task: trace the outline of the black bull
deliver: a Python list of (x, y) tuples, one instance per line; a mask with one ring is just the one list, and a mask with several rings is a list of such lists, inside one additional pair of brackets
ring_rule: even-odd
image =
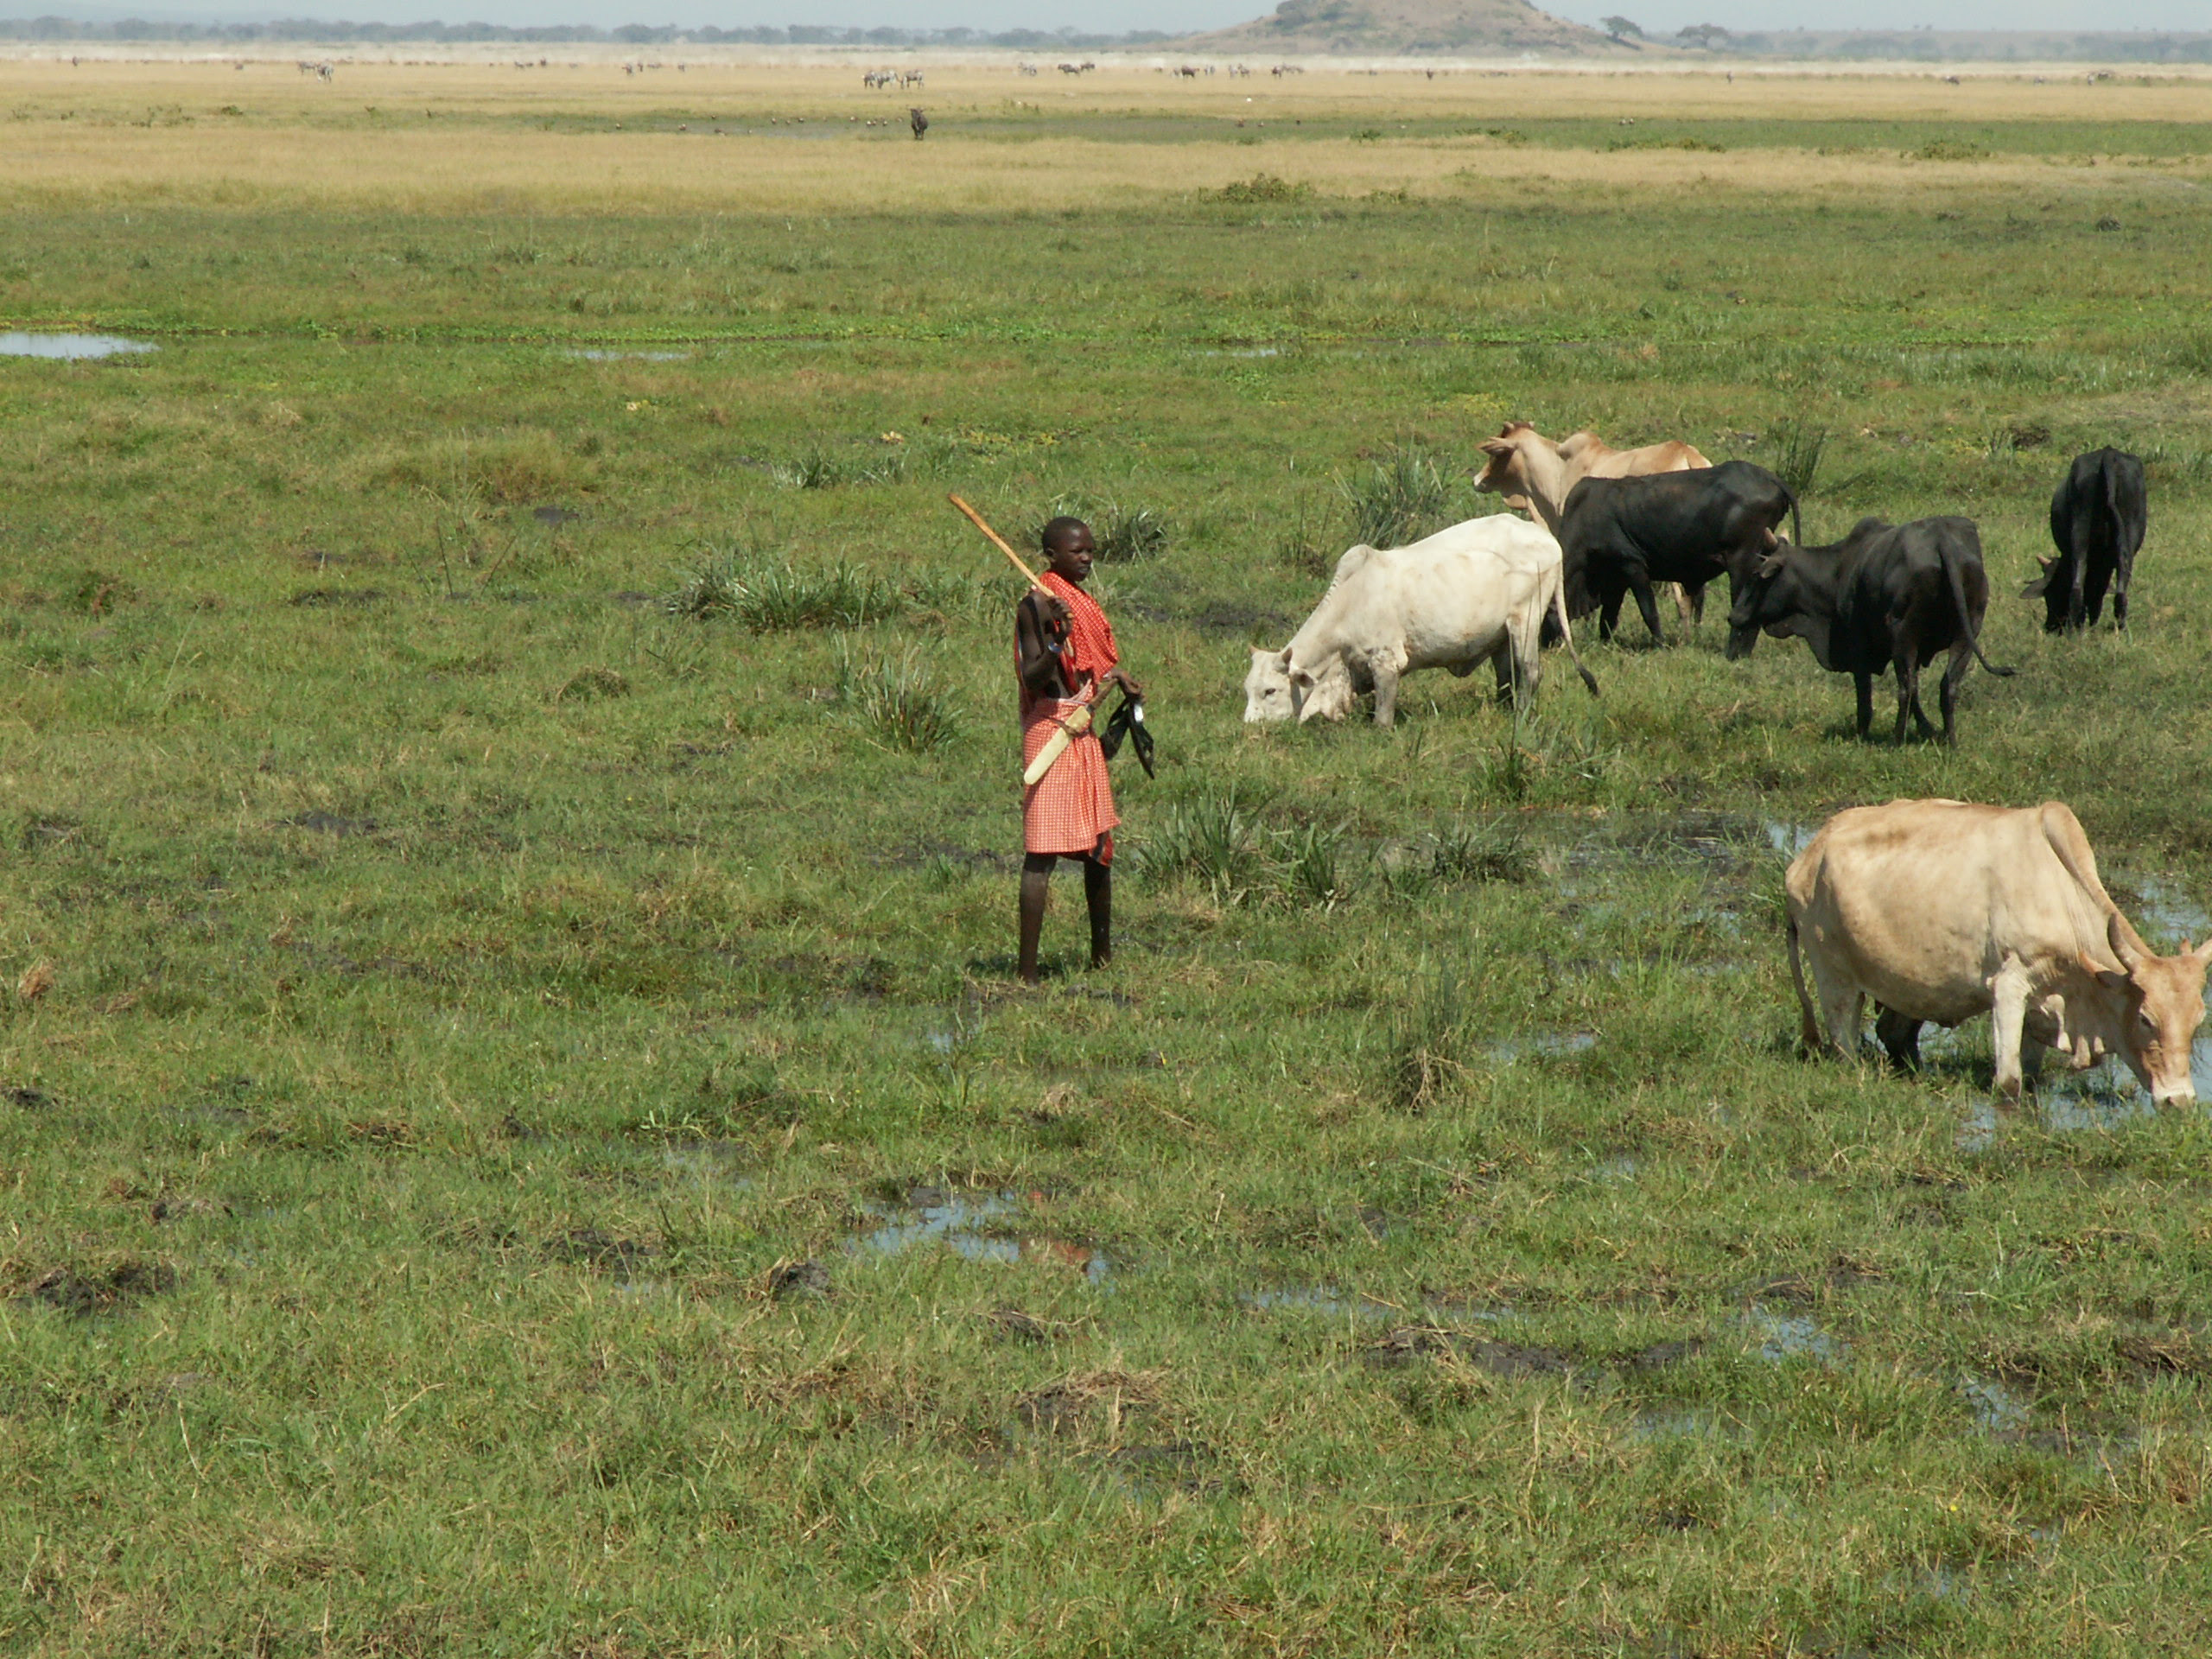
[(1612, 637), (1624, 595), (1631, 593), (1655, 640), (1664, 642), (1652, 593), (1654, 582), (1680, 582), (1691, 601), (1694, 614), (1701, 616), (1703, 587), (1726, 571), (1738, 589), (1758, 559), (1777, 547), (1776, 528), (1787, 512), (1801, 538), (1796, 499), (1777, 477), (1752, 463), (1732, 460), (1718, 467), (1619, 478), (1587, 478), (1576, 484), (1564, 504), (1560, 533), (1564, 559), (1562, 579), (1570, 617), (1599, 611), (1601, 637)]
[(2107, 448), (2075, 457), (2053, 497), (2050, 515), (2050, 532), (2059, 556), (2041, 562), (2044, 573), (2024, 590), (2023, 597), (2044, 597), (2046, 632), (2078, 631), (2098, 621), (2109, 586), (2116, 625), (2124, 631), (2133, 560), (2148, 528), (2146, 492), (2143, 463), (2133, 454)]
[(2014, 671), (1990, 664), (1977, 641), (1989, 594), (1976, 525), (1963, 517), (1940, 517), (1893, 527), (1872, 517), (1863, 519), (1840, 543), (1821, 548), (1782, 547), (1761, 559), (1747, 579), (1735, 582), (1727, 655), (1731, 661), (1750, 653), (1762, 628), (1777, 638), (1803, 637), (1822, 668), (1855, 677), (1858, 734), (1866, 738), (1872, 723), (1872, 679), (1894, 664), (1900, 690), (1895, 739), (1903, 741), (1908, 711), (1924, 736), (1934, 733), (1918, 696), (1920, 666), (1947, 648), (1951, 659), (1941, 682), (1942, 736), (1951, 742), (1957, 688), (1972, 659), (2000, 677)]

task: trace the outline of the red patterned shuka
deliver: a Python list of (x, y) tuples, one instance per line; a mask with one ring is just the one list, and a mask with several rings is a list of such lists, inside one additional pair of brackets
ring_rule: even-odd
[[(1111, 862), (1113, 829), (1119, 823), (1108, 779), (1106, 761), (1094, 730), (1076, 736), (1040, 780), (1023, 791), (1024, 849), (1028, 853), (1097, 856), (1101, 862)], [(1048, 570), (1039, 584), (1066, 606), (1071, 618), (1060, 655), (1063, 680), (1071, 695), (1065, 697), (1038, 696), (1021, 685), (1022, 757), (1025, 771), (1058, 727), (1088, 697), (1093, 697), (1101, 677), (1118, 664), (1113, 629), (1100, 606), (1077, 585)]]

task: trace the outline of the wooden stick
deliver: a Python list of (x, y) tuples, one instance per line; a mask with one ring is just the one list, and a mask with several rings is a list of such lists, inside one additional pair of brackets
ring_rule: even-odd
[[(1079, 705), (1063, 721), (1022, 774), (1024, 787), (1034, 786), (1070, 745), (1073, 737), (1088, 731), (1092, 724), (1094, 706), (1098, 688), (1094, 686), (1091, 695), (1077, 700)], [(1014, 567), (1036, 591), (1054, 598), (1011, 546), (959, 494), (949, 493), (948, 499), (1008, 558)]]
[(1050, 594), (1039, 580), (1015, 551), (983, 518), (973, 507), (957, 493), (949, 493), (948, 500), (998, 548), (1033, 588)]

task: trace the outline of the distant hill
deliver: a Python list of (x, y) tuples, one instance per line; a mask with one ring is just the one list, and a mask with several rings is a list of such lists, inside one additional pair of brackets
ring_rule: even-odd
[(1230, 29), (1180, 38), (1176, 45), (1205, 51), (1364, 55), (1514, 54), (1539, 52), (1630, 55), (1640, 48), (1614, 41), (1599, 31), (1550, 16), (1523, 0), (1283, 0), (1273, 14)]

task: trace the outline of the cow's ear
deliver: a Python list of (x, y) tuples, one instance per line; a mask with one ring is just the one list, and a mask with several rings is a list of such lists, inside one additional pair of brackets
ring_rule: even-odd
[(1502, 459), (1515, 454), (1515, 447), (1503, 437), (1482, 440), (1478, 446), (1482, 452), (1496, 459)]
[(1293, 683), (1301, 689), (1311, 690), (1316, 683), (1314, 675), (1302, 669), (1292, 671), (1291, 677)]
[(2104, 968), (2085, 952), (2077, 952), (2077, 963), (2081, 969), (2108, 990), (2117, 991), (2126, 988), (2131, 982), (2131, 976), (2124, 972), (2117, 972)]
[(1783, 567), (1785, 560), (1782, 552), (1778, 550), (1769, 554), (1761, 560), (1757, 569), (1756, 575), (1762, 579), (1770, 578), (1779, 573)]
[(2046, 593), (2051, 581), (2047, 567), (2044, 574), (2031, 581), (2021, 591), (2020, 597), (2024, 599), (2042, 596)]
[(1292, 647), (1287, 646), (1281, 652), (1279, 658), (1280, 666), (1287, 673), (1292, 666)]

